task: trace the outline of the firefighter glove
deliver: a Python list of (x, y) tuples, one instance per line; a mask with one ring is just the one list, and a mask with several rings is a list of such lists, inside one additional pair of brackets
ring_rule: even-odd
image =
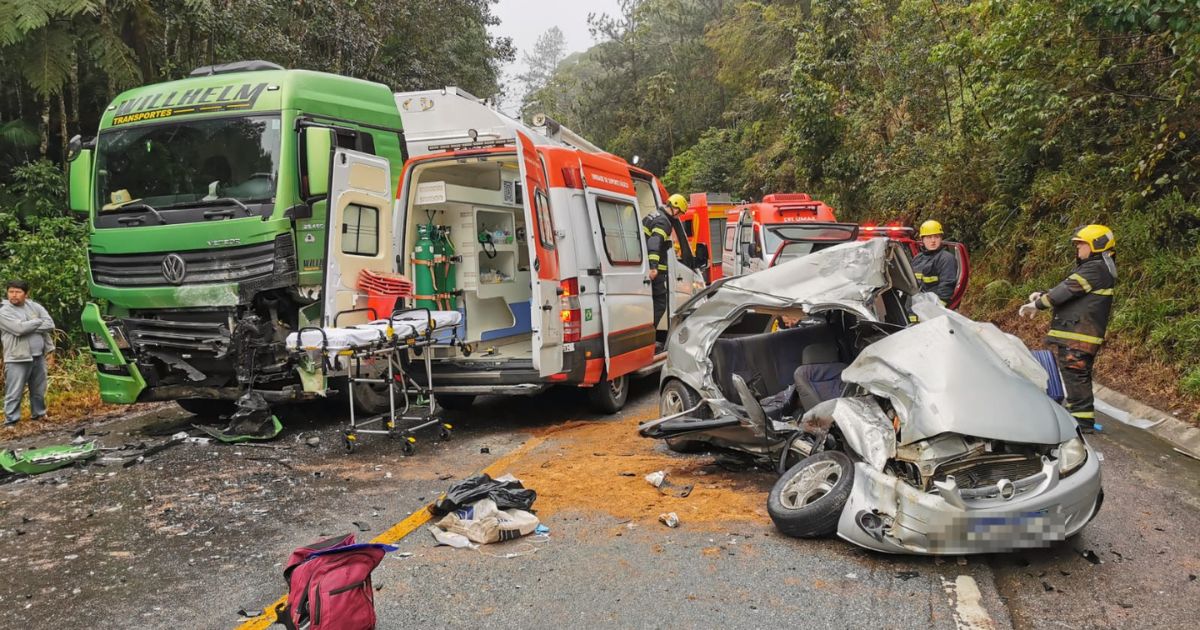
[(1024, 304), (1019, 308), (1018, 313), (1020, 317), (1026, 317), (1032, 319), (1036, 317), (1038, 309), (1035, 303), (1031, 301), (1031, 302)]

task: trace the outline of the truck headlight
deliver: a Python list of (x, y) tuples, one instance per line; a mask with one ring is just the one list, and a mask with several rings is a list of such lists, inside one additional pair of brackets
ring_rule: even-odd
[(123, 350), (130, 350), (130, 344), (121, 327), (110, 327), (109, 330), (112, 337), (117, 348)]
[(92, 350), (98, 352), (110, 352), (110, 348), (104, 339), (99, 335), (93, 333), (89, 333), (89, 345)]
[(1083, 465), (1087, 458), (1087, 451), (1085, 443), (1081, 437), (1077, 436), (1059, 445), (1057, 456), (1060, 474), (1060, 476), (1064, 477), (1070, 474)]

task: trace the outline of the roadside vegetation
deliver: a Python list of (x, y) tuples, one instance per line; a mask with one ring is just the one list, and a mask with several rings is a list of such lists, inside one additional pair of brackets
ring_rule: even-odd
[(645, 0), (623, 2), (620, 15), (593, 18), (596, 46), (564, 60), (526, 102), (616, 153), (640, 156), (675, 192), (726, 191), (750, 200), (775, 191), (807, 191), (834, 205), (844, 220), (916, 222), (935, 217), (973, 250), (973, 279), (965, 309), (975, 317), (994, 319), (1037, 343), (1046, 323), (1020, 327), (1011, 315), (1029, 292), (1049, 288), (1067, 273), (1074, 255), (1067, 239), (1075, 227), (1096, 221), (1117, 231), (1120, 278), (1108, 349), (1098, 363), (1105, 383), (1196, 420), (1200, 411), (1200, 150), (1198, 73), (1200, 69), (1200, 5), (1182, 0), (1146, 2), (1119, 0), (802, 0), (796, 1)]

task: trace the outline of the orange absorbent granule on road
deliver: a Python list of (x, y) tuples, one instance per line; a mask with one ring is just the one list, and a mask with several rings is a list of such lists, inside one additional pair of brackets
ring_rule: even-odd
[[(676, 512), (683, 524), (708, 524), (715, 527), (733, 520), (766, 521), (766, 496), (776, 476), (763, 471), (730, 472), (714, 464), (714, 457), (708, 454), (684, 455), (667, 452), (660, 441), (639, 437), (636, 425), (657, 416), (644, 413), (615, 421), (571, 422), (541, 432), (546, 441), (508, 469), (527, 486), (539, 492), (535, 507), (542, 517), (566, 510), (595, 510), (633, 521), (655, 520), (661, 513)], [(666, 471), (668, 481), (676, 486), (693, 485), (693, 491), (686, 497), (666, 496), (644, 479), (645, 475), (660, 470)]]

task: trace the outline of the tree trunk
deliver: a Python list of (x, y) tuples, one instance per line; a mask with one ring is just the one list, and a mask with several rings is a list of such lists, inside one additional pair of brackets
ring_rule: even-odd
[(68, 168), (68, 164), (67, 160), (69, 135), (66, 102), (64, 93), (61, 89), (57, 95), (61, 142), (61, 151), (60, 158), (65, 173)]
[(50, 136), (50, 119), (51, 109), (49, 97), (43, 97), (41, 100), (41, 110), (39, 120), (40, 141), (39, 146), (40, 155), (42, 159), (47, 159)]

